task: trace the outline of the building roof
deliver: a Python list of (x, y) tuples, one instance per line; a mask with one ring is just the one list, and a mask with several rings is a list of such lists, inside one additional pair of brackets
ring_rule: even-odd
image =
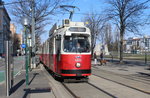
[(0, 5), (0, 9), (2, 9), (5, 13), (9, 20), (11, 21), (11, 19), (4, 5)]
[(137, 39), (131, 39), (134, 40), (137, 41), (135, 40), (140, 40), (140, 38), (135, 38)]

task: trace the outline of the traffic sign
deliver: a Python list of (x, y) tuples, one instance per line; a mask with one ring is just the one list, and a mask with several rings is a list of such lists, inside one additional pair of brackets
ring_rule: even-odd
[(21, 44), (22, 49), (23, 48), (26, 48), (26, 44)]

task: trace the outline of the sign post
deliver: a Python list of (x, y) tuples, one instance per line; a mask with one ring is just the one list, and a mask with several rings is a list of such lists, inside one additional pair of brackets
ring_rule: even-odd
[(10, 82), (11, 84), (10, 79), (10, 56), (9, 45), (9, 41), (5, 41), (6, 49), (5, 61), (6, 65), (5, 69), (6, 75), (5, 73), (6, 81), (6, 96), (9, 96), (10, 88)]
[(21, 48), (26, 48), (26, 44), (21, 44)]

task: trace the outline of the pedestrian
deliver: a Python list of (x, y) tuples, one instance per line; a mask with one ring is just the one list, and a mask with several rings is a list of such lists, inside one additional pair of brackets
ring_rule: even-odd
[(94, 63), (96, 66), (97, 62), (97, 59), (96, 50), (94, 53)]

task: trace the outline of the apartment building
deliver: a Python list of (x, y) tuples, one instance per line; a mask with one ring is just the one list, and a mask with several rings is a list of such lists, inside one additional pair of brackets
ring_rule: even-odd
[(3, 6), (1, 2), (3, 1), (0, 0), (0, 56), (4, 54), (5, 52), (4, 46), (5, 48), (4, 44), (5, 40), (7, 40), (11, 38), (10, 23), (11, 20), (5, 7), (4, 8), (4, 4)]
[(136, 37), (132, 37), (131, 39), (131, 37), (127, 39), (126, 48), (124, 51), (128, 53), (141, 53), (146, 51), (150, 51), (150, 36), (145, 36), (141, 38)]

